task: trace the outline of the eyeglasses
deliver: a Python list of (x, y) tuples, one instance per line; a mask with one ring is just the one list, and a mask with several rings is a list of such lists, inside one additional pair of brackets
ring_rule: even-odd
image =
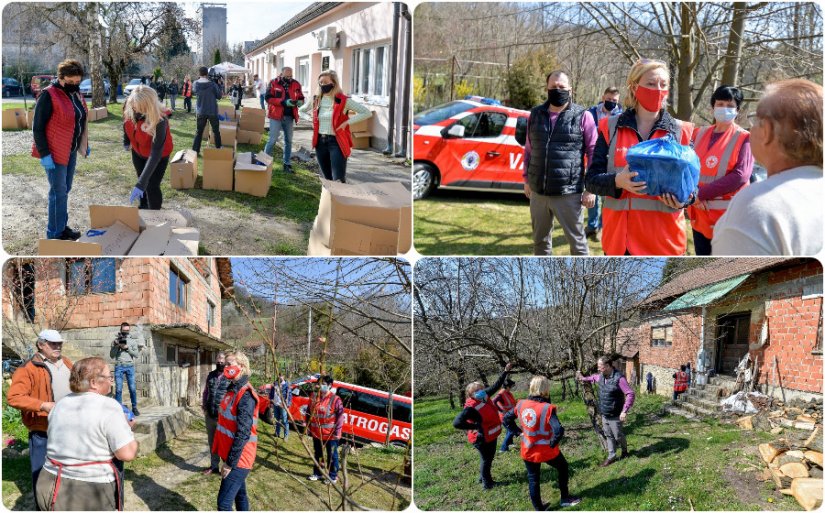
[(109, 375), (102, 375), (98, 377), (101, 379), (107, 379), (111, 382), (114, 382), (114, 376), (111, 374), (107, 374)]
[(762, 119), (758, 116), (758, 112), (750, 112), (746, 117), (751, 126), (755, 126)]

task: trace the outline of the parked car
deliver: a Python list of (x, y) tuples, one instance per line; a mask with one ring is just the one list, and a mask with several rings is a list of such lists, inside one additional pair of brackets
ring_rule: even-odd
[(136, 78), (131, 80), (130, 81), (124, 88), (123, 94), (128, 96), (136, 86), (141, 85), (141, 82), (142, 83), (140, 78)]
[(32, 94), (34, 98), (37, 98), (42, 90), (50, 84), (57, 77), (54, 75), (50, 75), (44, 74), (42, 75), (35, 75), (31, 78), (30, 85), (31, 94)]
[[(91, 79), (86, 79), (81, 82), (80, 87), (80, 92), (85, 96), (92, 96), (92, 86)], [(108, 80), (104, 80), (104, 93), (107, 97), (110, 92), (110, 84)]]
[(413, 117), (414, 145), (413, 196), (415, 200), (425, 198), (438, 187), (477, 190), (490, 190), (523, 193), (523, 147), (518, 141), (525, 141), (529, 112), (503, 106), (497, 100), (475, 96), (469, 96), (464, 99), (451, 102), (424, 111)]
[(23, 93), (23, 89), (19, 81), (13, 78), (2, 78), (2, 95), (5, 99), (11, 96), (21, 96)]
[[(345, 417), (342, 435), (344, 439), (353, 443), (372, 443), (385, 444), (388, 430), (390, 433), (389, 445), (404, 446), (410, 441), (412, 427), (411, 422), (412, 398), (402, 395), (392, 395), (392, 420), (390, 429), (389, 414), (389, 392), (335, 380), (332, 391), (341, 398), (344, 406)], [(295, 381), (290, 384), (293, 393), (292, 404), (289, 410), (296, 426), (303, 428), (310, 400), (310, 396), (320, 376), (316, 374)], [(271, 384), (259, 388), (261, 399), (259, 406), (259, 414), (262, 419), (271, 418), (268, 395)]]

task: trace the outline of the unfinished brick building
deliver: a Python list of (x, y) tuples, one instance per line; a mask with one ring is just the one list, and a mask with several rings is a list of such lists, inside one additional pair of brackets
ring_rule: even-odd
[[(231, 266), (228, 259), (198, 258), (84, 258), (80, 259), (14, 259), (8, 261), (4, 270), (3, 325), (3, 353), (13, 353), (24, 359), (30, 356), (37, 330), (44, 328), (58, 329), (65, 339), (64, 354), (74, 360), (89, 356), (100, 356), (108, 360), (111, 345), (122, 322), (132, 323), (131, 335), (141, 348), (135, 373), (140, 405), (177, 406), (197, 405), (206, 375), (213, 366), (216, 353), (229, 347), (221, 340), (221, 293), (231, 289)], [(124, 402), (128, 404), (128, 387), (124, 386)]]
[(707, 265), (680, 274), (654, 292), (644, 304), (644, 321), (635, 327), (639, 343), (640, 376), (643, 382), (648, 371), (656, 377), (658, 394), (670, 395), (673, 387), (673, 374), (680, 365), (689, 362), (700, 385), (710, 375), (733, 377), (738, 362), (748, 353), (758, 366), (758, 383), (763, 392), (784, 393), (788, 399), (795, 397), (821, 399), (823, 386), (822, 351), (823, 273), (821, 263), (814, 259), (739, 258), (709, 260)]

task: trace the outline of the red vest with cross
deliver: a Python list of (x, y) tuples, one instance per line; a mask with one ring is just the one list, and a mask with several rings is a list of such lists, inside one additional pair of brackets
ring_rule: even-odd
[[(341, 124), (349, 119), (346, 109), (346, 102), (348, 97), (341, 93), (337, 93), (334, 98), (332, 118), (332, 129), (334, 130), (336, 139), (343, 155), (346, 159), (351, 155), (351, 151), (353, 143), (349, 125), (340, 130), (336, 130)], [(319, 108), (315, 108), (313, 114), (313, 137), (312, 144), (313, 148), (317, 147), (319, 132), (319, 121), (318, 112)], [(321, 100), (317, 100), (319, 107)]]
[[(52, 106), (52, 114), (46, 125), (46, 135), (49, 147), (49, 151), (55, 164), (62, 165), (68, 165), (71, 151), (77, 114), (71, 99), (65, 91), (52, 85), (42, 90), (50, 95)], [(33, 142), (32, 147), (32, 157), (42, 158)], [(84, 98), (79, 93), (74, 93), (81, 99), (84, 110), (88, 114), (88, 109)]]
[[(699, 183), (700, 189), (732, 172), (736, 166), (742, 146), (749, 140), (749, 132), (734, 123), (710, 146), (710, 142), (714, 126), (699, 128), (695, 138), (694, 148), (700, 159), (701, 169)], [(688, 214), (691, 220), (692, 228), (709, 239), (713, 239), (713, 228), (718, 220), (726, 211), (734, 195), (749, 184), (745, 184), (735, 191), (707, 201), (708, 210), (701, 209), (695, 204), (688, 207)]]
[(516, 404), (516, 400), (510, 391), (506, 389), (501, 389), (493, 398), (493, 403), (499, 411), (499, 416), (502, 421), (505, 414), (512, 410)]
[(518, 417), (522, 432), (521, 456), (523, 460), (535, 463), (545, 462), (555, 458), (561, 453), (558, 445), (551, 447), (550, 442), (553, 436), (553, 431), (549, 421), (556, 410), (556, 406), (546, 402), (540, 402), (527, 399), (519, 401), (515, 408), (515, 412)]
[(674, 392), (683, 392), (687, 390), (688, 386), (688, 378), (687, 373), (682, 371), (678, 371), (675, 378), (674, 385)]
[(253, 415), (253, 421), (249, 439), (244, 446), (236, 468), (251, 469), (256, 458), (257, 444), (258, 438), (257, 433), (259, 397), (252, 386), (248, 382), (237, 391), (227, 391), (220, 404), (218, 422), (213, 441), (212, 452), (218, 455), (223, 461), (227, 460), (232, 447), (237, 429), (237, 421), (238, 405), (243, 394), (249, 392), (256, 402)]
[(335, 428), (337, 419), (336, 414), (336, 410), (341, 401), (340, 397), (330, 391), (321, 399), (317, 401), (317, 396), (313, 394), (310, 404), (310, 413), (309, 430), (312, 436), (323, 441), (335, 440)]
[[(127, 119), (124, 123), (124, 130), (130, 142), (132, 149), (140, 156), (147, 159), (150, 157), (153, 141), (152, 135), (143, 130), (144, 120), (139, 120), (135, 124), (131, 119)], [(166, 137), (163, 149), (162, 157), (167, 157), (173, 152), (173, 141), (168, 120), (166, 126)]]
[(497, 409), (488, 401), (481, 402), (474, 398), (468, 398), (465, 402), (465, 407), (474, 408), (481, 415), (481, 425), (476, 429), (467, 431), (468, 442), (475, 444), (478, 439), (479, 433), (483, 434), (483, 442), (487, 443), (496, 440), (500, 433), (502, 428), (501, 421)]
[[(685, 231), (684, 214), (682, 209), (674, 210), (654, 196), (632, 193), (623, 189), (619, 198), (605, 196), (603, 206), (603, 221), (602, 244), (605, 256), (621, 256), (627, 253), (636, 256), (652, 255), (667, 256), (676, 256), (684, 254), (687, 246), (687, 236)], [(638, 135), (632, 128), (618, 126), (619, 115), (601, 119), (599, 123), (599, 130), (609, 145), (607, 168), (607, 172), (615, 174), (619, 172), (627, 165), (626, 154), (629, 148), (639, 143)], [(693, 123), (675, 120), (680, 136), (680, 144), (689, 145), (693, 129)], [(658, 129), (651, 135), (651, 139), (668, 136), (668, 131)]]

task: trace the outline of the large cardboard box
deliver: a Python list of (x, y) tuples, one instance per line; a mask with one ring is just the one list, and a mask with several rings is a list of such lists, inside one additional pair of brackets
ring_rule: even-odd
[(238, 119), (237, 113), (234, 107), (235, 106), (218, 105), (218, 111), (219, 119), (223, 116), (222, 122), (227, 121), (237, 121)]
[(223, 147), (219, 149), (215, 148), (208, 148), (203, 150), (203, 172), (202, 189), (233, 191), (234, 161), (234, 148)]
[(364, 132), (371, 136), (371, 131), (369, 127), (371, 121), (375, 115), (375, 111), (371, 111), (373, 115), (369, 118), (361, 121), (357, 123), (351, 124), (349, 125), (350, 129), (353, 134), (357, 132)]
[(235, 166), (235, 184), (234, 191), (241, 192), (260, 197), (264, 197), (268, 194), (272, 179), (272, 157), (262, 151), (255, 154), (250, 152), (238, 153)]
[(352, 133), (353, 147), (355, 149), (370, 149), (370, 140), (371, 134), (367, 133), (360, 132), (358, 133)]
[(88, 120), (90, 122), (99, 120), (104, 119), (108, 117), (108, 112), (107, 107), (103, 106), (105, 107), (91, 108), (88, 111)]
[(2, 130), (19, 130), (28, 128), (27, 114), (25, 110), (21, 108), (16, 108), (12, 109), (6, 109), (2, 111)]
[(197, 154), (194, 150), (189, 149), (177, 151), (170, 163), (171, 183), (171, 187), (175, 189), (189, 189), (194, 188), (198, 174), (198, 169)]
[[(352, 185), (321, 179), (323, 187), (318, 213), (313, 229), (321, 241), (335, 254), (368, 254), (356, 251), (382, 251), (373, 255), (396, 255), (399, 241), (405, 242), (407, 235), (399, 236), (401, 212), (411, 208), (411, 194), (400, 182), (371, 183)], [(387, 243), (389, 235), (385, 232), (394, 232), (394, 244)], [(341, 233), (338, 233), (338, 226), (343, 226)], [(373, 229), (379, 229), (385, 231), (380, 232)]]
[[(237, 130), (238, 123), (234, 121), (225, 122), (221, 121), (219, 124), (219, 129), (221, 136), (221, 146), (234, 146), (237, 140), (237, 136), (238, 128)], [(207, 124), (205, 128), (205, 137), (214, 147), (214, 135), (211, 129), (211, 125)]]
[(240, 122), (239, 127), (240, 129), (254, 132), (263, 133), (264, 129), (264, 124), (266, 117), (266, 110), (248, 107), (244, 107), (241, 112), (240, 117)]
[(330, 247), (326, 246), (321, 236), (318, 231), (313, 229), (310, 233), (307, 255), (310, 256), (331, 256), (331, 252)]
[(398, 254), (405, 254), (410, 251), (412, 244), (412, 205), (401, 208), (399, 215), (398, 242)]
[(251, 144), (255, 145), (260, 144), (262, 139), (263, 133), (261, 132), (255, 132), (247, 130), (241, 130), (239, 129), (237, 133), (237, 142), (240, 144)]
[(198, 229), (191, 227), (185, 228), (172, 228), (169, 241), (163, 254), (166, 256), (197, 256), (199, 248), (199, 233)]
[(32, 109), (27, 112), (26, 119), (26, 124), (27, 128), (32, 128), (33, 124), (34, 110)]

